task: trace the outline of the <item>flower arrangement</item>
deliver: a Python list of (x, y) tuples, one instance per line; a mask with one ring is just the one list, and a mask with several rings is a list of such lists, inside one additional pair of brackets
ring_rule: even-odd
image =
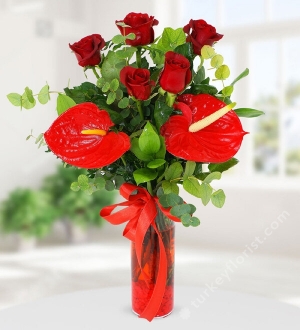
[[(154, 221), (158, 208), (165, 216), (186, 226), (198, 226), (200, 221), (194, 214), (197, 207), (181, 199), (179, 186), (201, 200), (204, 206), (210, 202), (217, 207), (222, 207), (225, 201), (225, 195), (222, 189), (214, 190), (211, 181), (220, 179), (223, 172), (237, 164), (238, 160), (234, 157), (241, 145), (245, 134), (239, 117), (253, 117), (261, 115), (262, 111), (246, 108), (236, 108), (232, 98), (235, 84), (250, 73), (248, 68), (229, 84), (225, 84), (231, 73), (223, 58), (212, 46), (224, 37), (203, 20), (191, 20), (186, 26), (176, 29), (166, 27), (161, 36), (155, 38), (154, 28), (159, 22), (151, 15), (139, 13), (129, 13), (124, 19), (114, 21), (120, 33), (107, 42), (98, 34), (93, 34), (69, 45), (83, 70), (92, 70), (96, 82), (85, 81), (79, 86), (65, 88), (57, 97), (57, 118), (45, 133), (39, 135), (36, 142), (40, 145), (46, 144), (49, 150), (68, 165), (87, 169), (87, 175), (82, 175), (70, 186), (74, 190), (83, 190), (90, 193), (103, 188), (109, 190), (120, 189), (120, 194), (128, 201), (116, 205), (126, 206), (127, 210), (114, 213), (115, 205), (102, 209), (100, 215), (115, 225), (129, 220), (123, 235), (135, 242), (139, 252), (147, 229), (152, 226), (157, 232), (157, 227)], [(36, 105), (36, 97), (41, 104), (48, 103), (51, 92), (47, 83), (36, 96), (27, 86), (23, 94), (12, 93), (7, 96), (13, 105), (28, 109)], [(150, 320), (155, 316), (161, 302), (164, 290), (159, 286), (167, 280), (165, 273), (153, 293), (158, 299), (143, 309), (140, 316)], [(164, 260), (160, 257), (160, 273), (164, 273)]]

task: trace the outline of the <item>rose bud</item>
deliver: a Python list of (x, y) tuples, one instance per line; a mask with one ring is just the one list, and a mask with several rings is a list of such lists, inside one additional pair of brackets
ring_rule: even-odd
[(85, 37), (80, 40), (81, 41), (76, 42), (73, 44), (68, 44), (71, 49), (75, 54), (78, 61), (78, 64), (83, 67), (88, 66), (93, 66), (98, 65), (101, 61), (101, 57), (100, 50), (105, 46), (105, 42), (101, 35), (97, 34), (93, 34)]
[(126, 87), (129, 95), (134, 96), (138, 100), (146, 100), (150, 97), (151, 91), (151, 87), (155, 85), (154, 81), (150, 80), (150, 71), (146, 69), (134, 68), (130, 66), (125, 66), (120, 72), (120, 80), (122, 84)]
[(199, 55), (201, 54), (201, 48), (205, 45), (207, 45), (212, 46), (216, 41), (220, 40), (223, 36), (222, 34), (217, 33), (215, 27), (212, 26), (206, 23), (206, 21), (201, 19), (199, 20), (193, 20), (191, 19), (190, 21), (183, 29), (186, 34), (188, 34), (186, 41), (192, 43), (193, 47), (194, 54)]
[(159, 80), (160, 85), (162, 89), (170, 93), (176, 94), (181, 92), (185, 89), (186, 85), (190, 83), (192, 77), (192, 73), (190, 67), (190, 63), (188, 59), (182, 55), (174, 52), (170, 51), (165, 54), (165, 62), (164, 67)]
[(125, 17), (123, 21), (117, 21), (115, 22), (122, 35), (125, 36), (131, 33), (135, 33), (135, 39), (133, 40), (126, 39), (126, 45), (137, 46), (146, 45), (152, 43), (154, 40), (154, 33), (153, 26), (158, 25), (158, 20), (154, 19), (154, 16), (149, 16), (148, 14), (136, 13), (131, 12)]

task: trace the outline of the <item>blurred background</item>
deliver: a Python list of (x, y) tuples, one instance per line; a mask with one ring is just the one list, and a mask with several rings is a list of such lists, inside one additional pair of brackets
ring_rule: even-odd
[(3, 211), (0, 238), (0, 309), (54, 294), (117, 285), (129, 285), (130, 273), (129, 241), (122, 237), (123, 226), (114, 227), (103, 222), (98, 216), (100, 207), (119, 200), (118, 193), (104, 191), (90, 196), (70, 191), (69, 184), (76, 180), (81, 171), (62, 168), (60, 161), (35, 144), (33, 139), (25, 140), (29, 134), (36, 136), (45, 131), (56, 117), (55, 102), (29, 110), (20, 110), (9, 103), (5, 95), (12, 92), (22, 93), (26, 85), (36, 94), (47, 80), (51, 90), (61, 91), (67, 85), (76, 86), (86, 79), (68, 45), (91, 33), (99, 33), (106, 41), (118, 33), (114, 22), (123, 18), (131, 11), (151, 14), (160, 21), (155, 30), (156, 36), (167, 26), (175, 28), (186, 25), (190, 19), (204, 19), (225, 37), (215, 45), (216, 52), (223, 55), (231, 70), (232, 80), (246, 68), (250, 68), (250, 75), (237, 84), (233, 98), (240, 107), (253, 107), (265, 112), (264, 116), (243, 122), (244, 129), (249, 132), (237, 157), (240, 161), (238, 166), (224, 175), (221, 181), (215, 183), (214, 187), (224, 189), (227, 199), (223, 209), (217, 209), (210, 205), (203, 207), (199, 201), (183, 194), (189, 200), (197, 206), (201, 225), (197, 228), (176, 227), (176, 284), (204, 286), (214, 281), (232, 263), (232, 271), (220, 288), (259, 295), (283, 301), (300, 307), (300, 226), (298, 205), (300, 201), (300, 71), (298, 64), (300, 49), (300, 2), (296, 0), (151, 0), (127, 1), (115, 0), (109, 4), (101, 0), (0, 0), (0, 27), (1, 41), (0, 64), (0, 98), (1, 180), (0, 199)]

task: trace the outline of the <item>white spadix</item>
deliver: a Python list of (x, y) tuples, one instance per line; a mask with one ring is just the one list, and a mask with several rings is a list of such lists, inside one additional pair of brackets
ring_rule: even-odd
[(193, 123), (189, 128), (189, 132), (197, 132), (202, 129), (206, 127), (219, 119), (232, 109), (233, 109), (236, 104), (234, 101), (233, 103), (229, 104), (213, 113), (210, 115), (202, 119), (197, 122)]

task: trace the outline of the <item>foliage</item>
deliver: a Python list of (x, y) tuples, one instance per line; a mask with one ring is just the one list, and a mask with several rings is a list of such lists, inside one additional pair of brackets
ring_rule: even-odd
[(9, 233), (15, 232), (27, 237), (35, 236), (36, 237), (42, 237), (48, 234), (57, 215), (55, 208), (51, 204), (49, 196), (45, 192), (22, 188), (17, 188), (11, 192), (5, 200), (1, 202), (0, 211), (0, 222), (3, 231)]

